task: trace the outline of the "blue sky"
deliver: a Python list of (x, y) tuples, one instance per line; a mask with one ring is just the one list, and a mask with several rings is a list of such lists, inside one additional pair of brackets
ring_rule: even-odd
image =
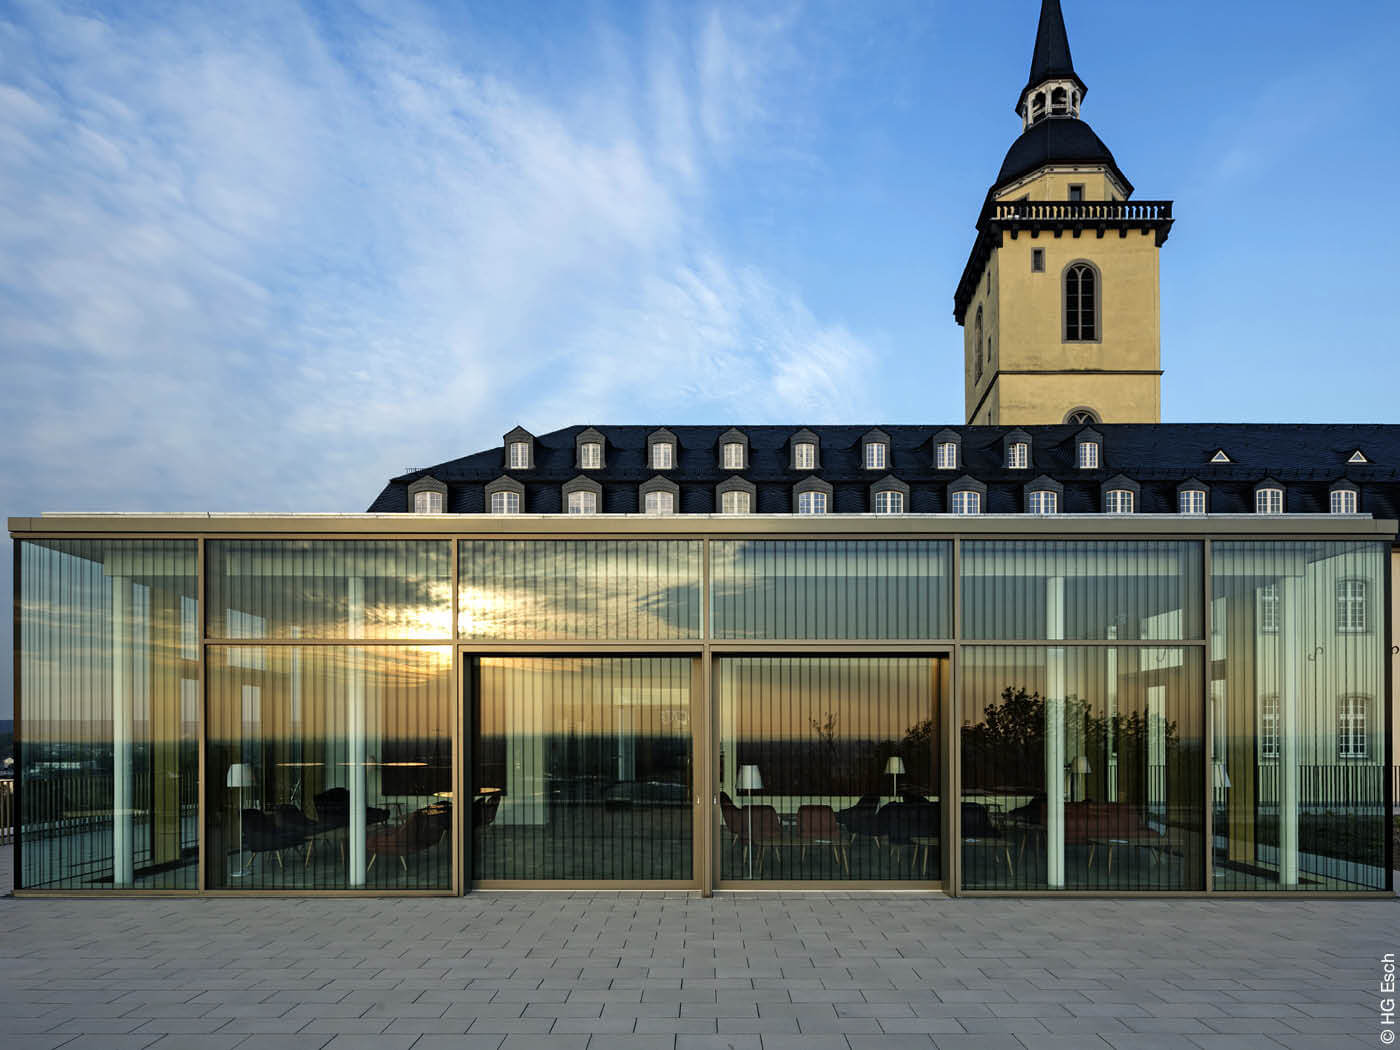
[[(63, 4), (2, 0), (0, 23), (0, 511), (9, 516), (52, 510), (362, 511), (390, 474), (490, 446), (516, 422), (539, 433), (574, 423), (961, 422), (960, 339), (950, 304), (980, 203), (1020, 125), (1012, 108), (1028, 68), (1039, 4), (1033, 0), (743, 4), (547, 3)], [(1400, 48), (1400, 6), (1380, 0), (1138, 3), (1063, 0), (1077, 67), (1090, 89), (1084, 112), (1145, 199), (1174, 198), (1179, 222), (1162, 257), (1164, 412), (1168, 421), (1396, 421), (1396, 221), (1388, 192), (1400, 159), (1390, 66)], [(4, 645), (0, 690), (12, 683)]]

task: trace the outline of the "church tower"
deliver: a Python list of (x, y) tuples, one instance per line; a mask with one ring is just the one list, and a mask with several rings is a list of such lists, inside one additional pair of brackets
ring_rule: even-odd
[(1074, 68), (1060, 0), (1043, 0), (1029, 78), (1015, 106), (1024, 129), (1009, 151), (977, 222), (977, 238), (955, 295), (955, 318), (965, 331), (965, 416), (968, 424), (1021, 425), (1072, 422), (1160, 422), (1160, 333), (1159, 250), (1172, 229), (1171, 201), (1131, 201), (1133, 187), (1106, 146), (1079, 115), (1088, 89)]

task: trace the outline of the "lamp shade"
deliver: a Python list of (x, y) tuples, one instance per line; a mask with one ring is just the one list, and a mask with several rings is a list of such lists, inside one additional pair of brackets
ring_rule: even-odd
[(237, 763), (230, 766), (227, 773), (226, 786), (230, 788), (254, 787), (254, 777), (251, 765), (244, 763)]
[(738, 790), (762, 790), (763, 784), (759, 770), (756, 765), (742, 765), (739, 770), (737, 786)]
[(1087, 756), (1079, 755), (1074, 758), (1071, 770), (1073, 774), (1086, 775), (1091, 773), (1092, 769)]
[(903, 775), (906, 771), (902, 758), (895, 754), (888, 759), (884, 772), (887, 774)]

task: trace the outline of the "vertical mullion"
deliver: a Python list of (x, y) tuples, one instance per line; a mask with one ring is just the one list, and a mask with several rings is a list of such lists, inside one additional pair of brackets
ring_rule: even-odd
[(1202, 766), (1201, 779), (1203, 794), (1202, 817), (1204, 893), (1214, 892), (1213, 856), (1214, 852), (1214, 827), (1213, 727), (1211, 695), (1213, 648), (1212, 540), (1206, 537), (1203, 548), (1201, 584), (1202, 622), (1205, 642), (1201, 683)]
[(206, 790), (208, 769), (206, 754), (207, 745), (206, 658), (207, 642), (204, 636), (206, 593), (206, 573), (205, 569), (206, 539), (201, 535), (196, 542), (196, 629), (198, 633), (196, 707), (198, 717), (197, 746), (198, 807), (197, 812), (197, 892), (203, 893), (208, 889), (207, 868)]

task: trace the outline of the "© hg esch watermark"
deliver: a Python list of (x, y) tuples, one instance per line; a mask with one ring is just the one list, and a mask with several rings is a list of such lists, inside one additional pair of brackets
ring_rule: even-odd
[(1397, 969), (1395, 953), (1387, 953), (1381, 957), (1381, 978), (1378, 987), (1383, 998), (1379, 1002), (1380, 1014), (1380, 1028), (1379, 1039), (1381, 1044), (1387, 1045), (1394, 1044), (1396, 1037), (1396, 979)]

